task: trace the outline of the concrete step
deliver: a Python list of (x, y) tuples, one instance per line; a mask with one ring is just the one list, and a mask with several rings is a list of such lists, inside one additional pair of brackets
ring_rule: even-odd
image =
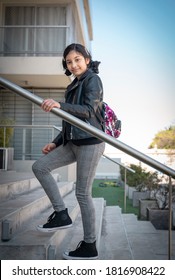
[(28, 172), (18, 172), (15, 170), (0, 170), (0, 185), (3, 184), (15, 182), (22, 180), (30, 179), (35, 177), (33, 172), (32, 171)]
[[(107, 206), (105, 209), (104, 214), (99, 254), (101, 259), (116, 260), (168, 260), (168, 231), (165, 230), (161, 231), (155, 229), (151, 222), (147, 221), (142, 221), (138, 220), (136, 215), (132, 214), (122, 214), (120, 208), (116, 206)], [(172, 231), (173, 242), (172, 247), (172, 251), (175, 252), (175, 232)], [(175, 254), (173, 258), (175, 260)]]
[[(44, 191), (42, 187), (38, 187), (38, 188), (26, 193), (15, 195), (13, 198), (3, 202), (1, 202), (0, 207), (0, 238), (5, 239), (10, 238), (19, 232), (21, 227), (36, 215), (50, 206), (50, 202)], [(58, 187), (60, 190), (62, 196), (64, 196), (68, 193), (72, 191), (74, 187), (74, 182), (58, 182)]]
[[(53, 208), (48, 208), (37, 216), (32, 218), (29, 222), (22, 227), (20, 232), (7, 242), (0, 242), (0, 258), (5, 260), (9, 259), (18, 260), (29, 260), (33, 259), (33, 260), (55, 259), (55, 255), (58, 247), (66, 236), (71, 228), (67, 229), (58, 230), (57, 232), (53, 233), (42, 233), (36, 230), (36, 225), (45, 223), (49, 215), (53, 212)], [(68, 209), (69, 209), (69, 214), (74, 222), (79, 212), (79, 207), (75, 195), (74, 190), (72, 192), (65, 196), (64, 200)]]
[(103, 219), (102, 233), (101, 237), (99, 254), (100, 258), (100, 259), (104, 260), (108, 259), (109, 260), (131, 260), (132, 258), (132, 252), (127, 237), (123, 223), (122, 215), (121, 212), (121, 208), (117, 206), (107, 206), (105, 209)]
[[(62, 260), (63, 259), (62, 255), (64, 251), (66, 251), (75, 250), (79, 242), (83, 240), (83, 231), (81, 214), (80, 212), (76, 220), (73, 228), (71, 228), (68, 235), (63, 241), (60, 245), (59, 250), (57, 250), (56, 257), (56, 259)], [(104, 198), (95, 198), (93, 199), (94, 203), (96, 216), (96, 227), (97, 240), (96, 242), (97, 248), (99, 251), (99, 247), (101, 235), (102, 226), (103, 216), (105, 206), (105, 202)]]
[[(141, 221), (137, 219), (130, 218), (129, 214), (123, 214), (122, 216), (125, 230), (129, 244), (132, 251), (132, 255), (133, 259), (138, 260), (144, 259), (145, 260), (167, 260), (168, 258), (168, 231), (166, 230), (158, 230), (154, 227), (150, 221)], [(175, 260), (175, 231), (172, 231), (172, 252), (174, 252), (174, 256), (171, 257)]]
[[(36, 178), (32, 177), (32, 174), (28, 175), (27, 174), (15, 173), (15, 175), (11, 176), (8, 171), (8, 173), (1, 173), (0, 176), (2, 176), (2, 178), (0, 180), (0, 202), (2, 201), (6, 201), (13, 198), (17, 195), (29, 192), (39, 187), (40, 185), (39, 181)], [(60, 174), (54, 173), (52, 174), (55, 180), (58, 181), (59, 175)], [(25, 177), (26, 175), (26, 179), (24, 179)]]

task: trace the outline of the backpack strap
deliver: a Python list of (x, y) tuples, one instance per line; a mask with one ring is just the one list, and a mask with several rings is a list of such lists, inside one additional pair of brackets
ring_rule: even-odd
[(106, 103), (102, 102), (101, 109), (99, 105), (98, 108), (96, 112), (96, 117), (99, 122), (101, 125), (103, 129), (104, 132), (105, 130), (105, 104)]

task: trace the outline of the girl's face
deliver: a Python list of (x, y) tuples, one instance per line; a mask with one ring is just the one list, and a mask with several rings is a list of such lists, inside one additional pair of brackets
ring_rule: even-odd
[(84, 57), (81, 53), (74, 51), (70, 51), (68, 55), (66, 57), (66, 62), (68, 70), (75, 76), (78, 78), (79, 78), (85, 73), (87, 69), (87, 65), (89, 64), (90, 60), (89, 58), (84, 58)]

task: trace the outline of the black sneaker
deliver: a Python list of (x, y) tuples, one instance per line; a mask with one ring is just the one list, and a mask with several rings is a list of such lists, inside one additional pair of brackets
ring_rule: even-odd
[(66, 209), (59, 212), (55, 211), (50, 215), (46, 224), (42, 225), (38, 225), (37, 228), (39, 231), (44, 232), (53, 232), (57, 230), (67, 228), (72, 226), (72, 221), (68, 214), (67, 209), (66, 207)]
[(85, 259), (86, 260), (90, 260), (97, 259), (98, 257), (98, 253), (96, 247), (96, 242), (90, 243), (86, 243), (85, 241), (81, 241), (78, 245), (76, 249), (76, 250), (68, 252), (64, 252), (63, 254), (63, 258), (69, 260), (81, 260)]

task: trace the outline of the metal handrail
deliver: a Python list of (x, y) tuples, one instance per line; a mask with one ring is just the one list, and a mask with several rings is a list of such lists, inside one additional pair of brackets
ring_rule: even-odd
[(117, 162), (111, 158), (104, 154), (103, 155), (103, 156), (114, 163), (119, 165), (124, 168), (133, 173), (135, 173), (135, 170), (131, 169), (132, 168), (127, 167), (124, 165), (118, 162)]
[(37, 128), (35, 129), (40, 128), (46, 129), (50, 128), (53, 128), (60, 131), (61, 129), (61, 127), (58, 127), (54, 125), (19, 125), (13, 124), (9, 125), (3, 124), (5, 125), (0, 124), (0, 127), (7, 128), (5, 127), (9, 128), (8, 127), (16, 128), (14, 127), (21, 128), (33, 128), (33, 129)]
[(53, 140), (54, 136), (54, 129), (60, 131), (61, 131), (62, 128), (54, 125), (23, 125), (17, 124), (19, 125), (14, 124), (10, 124), (8, 125), (4, 124), (0, 124), (0, 128), (3, 128), (3, 146), (1, 147), (5, 148), (6, 146), (6, 129), (9, 128), (14, 128), (12, 129), (18, 128), (22, 128), (22, 159), (25, 160), (25, 156), (31, 156), (35, 155), (36, 156), (41, 154), (34, 154), (26, 153), (26, 147), (25, 143), (26, 137), (26, 129), (30, 129), (35, 130), (42, 129), (46, 130), (51, 129), (51, 135)]
[[(58, 116), (62, 118), (71, 124), (76, 126), (81, 129), (88, 132), (94, 136), (111, 145), (115, 147), (143, 162), (147, 164), (165, 174), (174, 178), (175, 178), (175, 170), (146, 155), (133, 148), (117, 139), (114, 138), (106, 134), (93, 126), (90, 125), (70, 114), (62, 110), (57, 108), (52, 108), (51, 112)], [(0, 78), (0, 84), (6, 88), (7, 88), (13, 91), (34, 103), (38, 105), (39, 106), (41, 106), (43, 99), (38, 96), (35, 95), (23, 88), (22, 88), (15, 84), (1, 77)]]
[[(141, 152), (114, 138), (108, 135), (96, 128), (90, 125), (70, 114), (62, 110), (57, 108), (52, 108), (51, 112), (65, 120), (71, 124), (76, 126), (81, 129), (88, 132), (92, 135), (98, 138), (116, 148), (121, 150), (126, 153), (143, 162), (150, 166), (171, 177), (175, 178), (175, 170), (155, 160)], [(4, 87), (18, 94), (41, 107), (43, 100), (43, 99), (22, 88), (15, 84), (1, 77), (0, 78), (0, 84)], [(171, 234), (169, 234), (169, 259), (171, 259)], [(171, 232), (171, 209), (169, 206), (169, 232)], [(170, 200), (172, 197), (172, 186), (170, 182), (169, 187), (169, 194)]]

